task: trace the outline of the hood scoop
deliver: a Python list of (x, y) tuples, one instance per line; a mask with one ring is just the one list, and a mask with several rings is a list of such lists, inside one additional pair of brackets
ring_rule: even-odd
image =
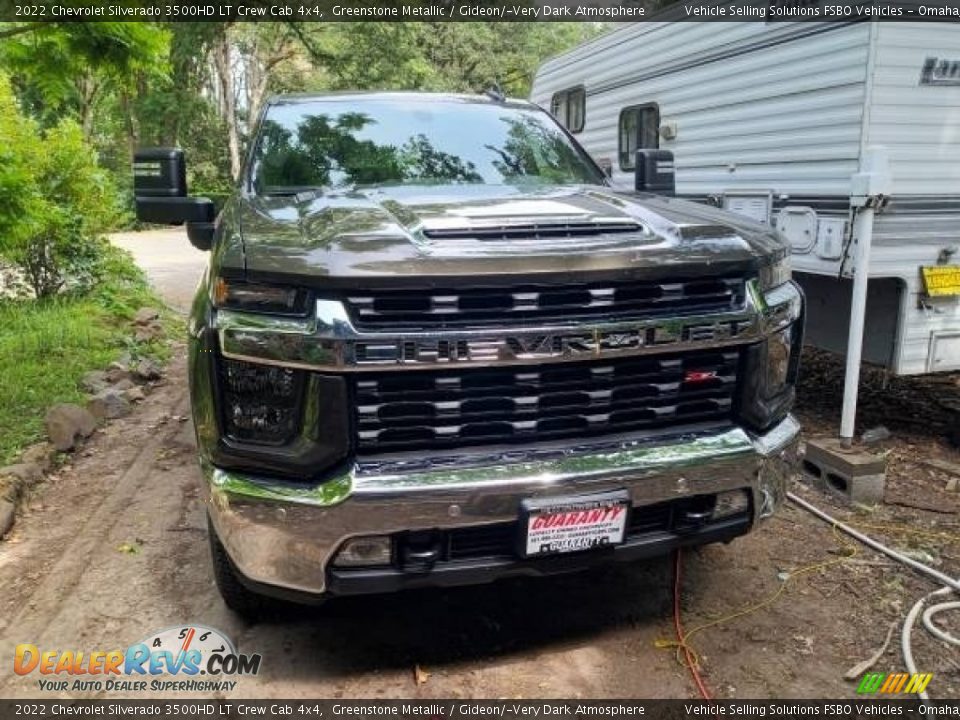
[(559, 218), (543, 219), (526, 217), (507, 220), (502, 218), (492, 221), (471, 223), (463, 218), (452, 218), (439, 222), (435, 218), (423, 224), (413, 235), (421, 250), (429, 255), (444, 257), (469, 257), (523, 255), (564, 255), (586, 253), (619, 252), (661, 240), (644, 225), (631, 218), (604, 217), (588, 218)]
[(593, 237), (592, 236), (643, 232), (643, 227), (634, 221), (602, 220), (598, 221), (535, 222), (493, 225), (478, 225), (462, 227), (426, 227), (422, 229), (423, 236), (432, 240), (459, 240), (470, 239), (482, 241), (498, 241), (552, 239)]

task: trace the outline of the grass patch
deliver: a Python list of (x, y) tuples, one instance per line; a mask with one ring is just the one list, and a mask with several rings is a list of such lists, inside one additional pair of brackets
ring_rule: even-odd
[(44, 438), (43, 416), (50, 406), (59, 402), (84, 403), (85, 397), (78, 383), (85, 372), (106, 367), (125, 353), (135, 357), (149, 356), (163, 361), (169, 357), (169, 347), (161, 341), (139, 346), (133, 342), (130, 321), (137, 309), (146, 305), (161, 308), (162, 304), (150, 291), (143, 276), (126, 253), (111, 249), (105, 261), (104, 277), (110, 278), (85, 297), (61, 297), (46, 301), (0, 300), (0, 453), (0, 466), (10, 463), (23, 447)]

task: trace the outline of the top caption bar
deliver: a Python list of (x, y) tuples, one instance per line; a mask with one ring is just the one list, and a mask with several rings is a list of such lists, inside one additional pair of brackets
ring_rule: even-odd
[(235, 0), (220, 2), (156, 2), (148, 0), (77, 0), (24, 2), (0, 0), (0, 21), (28, 22), (99, 21), (350, 21), (573, 21), (647, 21), (718, 22), (741, 21), (781, 22), (846, 22), (867, 20), (889, 22), (960, 22), (960, 0), (844, 2), (824, 0), (731, 0), (727, 2), (676, 1), (665, 10), (653, 12), (643, 0), (452, 0), (394, 2), (390, 0), (359, 1), (355, 0)]
[(697, 700), (592, 700), (508, 701), (486, 700), (458, 701), (421, 699), (416, 701), (273, 700), (80, 700), (41, 699), (21, 702), (0, 700), (0, 718), (26, 717), (30, 720), (50, 720), (64, 716), (95, 717), (99, 720), (121, 720), (132, 716), (194, 719), (239, 720), (251, 717), (282, 718), (286, 720), (364, 720), (390, 718), (401, 720), (644, 720), (648, 718), (700, 718), (743, 717), (747, 718), (828, 717), (844, 720), (869, 716), (913, 717), (926, 715), (958, 717), (960, 706), (956, 701), (933, 701), (922, 706), (918, 700), (887, 700), (865, 699), (828, 701), (818, 700), (773, 701), (725, 700), (705, 702)]

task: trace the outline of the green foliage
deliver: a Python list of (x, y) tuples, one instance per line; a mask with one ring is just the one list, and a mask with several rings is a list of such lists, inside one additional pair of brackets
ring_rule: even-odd
[(56, 402), (82, 402), (82, 394), (77, 383), (85, 371), (106, 367), (119, 353), (119, 346), (112, 341), (110, 328), (104, 320), (106, 315), (94, 302), (58, 299), (29, 303), (0, 302), (0, 388), (4, 401), (0, 406), (0, 466), (9, 462), (21, 447), (43, 436), (42, 418), (46, 407)]
[(84, 138), (99, 152), (102, 165), (110, 171), (118, 194), (115, 203), (127, 208), (126, 212), (112, 216), (115, 226), (128, 225), (132, 216), (132, 193), (130, 173), (130, 155), (139, 123), (135, 99), (149, 87), (162, 86), (169, 78), (167, 59), (171, 33), (157, 23), (99, 22), (67, 23), (48, 22), (33, 28), (26, 26), (12, 27), (7, 33), (23, 30), (0, 43), (0, 67), (9, 74), (21, 106), (43, 128), (52, 128), (69, 117), (79, 124)]
[(154, 23), (108, 22), (84, 22), (80, 23), (44, 23), (32, 31), (17, 35), (0, 43), (0, 62), (10, 74), (26, 109), (45, 126), (53, 125), (66, 116), (79, 121), (89, 138), (93, 129), (91, 124), (96, 107), (110, 91), (129, 84), (142, 75), (161, 77), (165, 69), (163, 60), (169, 41), (166, 31)]
[[(217, 34), (223, 31), (222, 23), (207, 23), (180, 22), (170, 24), (165, 62), (170, 71), (161, 78), (153, 78), (136, 96), (132, 108), (137, 118), (139, 144), (143, 146), (158, 145), (180, 146), (186, 150), (188, 160), (189, 184), (192, 192), (199, 194), (217, 194), (231, 191), (232, 184), (229, 180), (229, 164), (226, 151), (226, 125), (215, 104), (210, 100), (208, 91), (211, 81), (205, 56)], [(129, 175), (129, 152), (125, 156), (124, 171)]]
[(8, 81), (0, 74), (0, 137), (7, 139), (0, 152), (0, 258), (15, 266), (36, 297), (48, 297), (67, 289), (85, 293), (103, 276), (101, 261), (105, 244), (100, 234), (112, 225), (116, 216), (116, 192), (104, 171), (98, 166), (92, 149), (85, 143), (80, 128), (72, 120), (65, 120), (43, 133), (35, 122), (20, 113)]
[(227, 141), (225, 123), (210, 106), (205, 104), (197, 109), (191, 120), (182, 131), (178, 145), (184, 148), (188, 159), (188, 185), (192, 194), (202, 195), (213, 199), (226, 196), (232, 192), (234, 184), (231, 178), (228, 157), (225, 149)]
[(309, 24), (301, 30), (304, 47), (315, 64), (323, 68), (322, 76), (313, 78), (314, 86), (306, 89), (406, 89), (465, 92), (481, 92), (498, 83), (507, 94), (522, 97), (528, 94), (536, 68), (545, 59), (594, 36), (606, 28), (602, 23), (551, 23), (438, 22), (395, 23), (365, 23)]
[(132, 344), (129, 321), (138, 308), (158, 305), (158, 300), (151, 293), (142, 274), (126, 252), (109, 246), (101, 259), (107, 276), (88, 296), (67, 295), (36, 301), (0, 300), (0, 396), (5, 400), (0, 406), (0, 466), (9, 463), (21, 448), (43, 438), (43, 415), (48, 407), (59, 402), (85, 402), (78, 384), (84, 372), (103, 368), (126, 352), (136, 356), (148, 356), (163, 359), (167, 351), (154, 344), (147, 346)]

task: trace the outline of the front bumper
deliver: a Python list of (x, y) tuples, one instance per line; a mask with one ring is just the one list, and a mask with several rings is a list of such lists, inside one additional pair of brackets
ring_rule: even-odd
[[(717, 429), (637, 440), (505, 452), (473, 464), (447, 463), (432, 459), (411, 463), (360, 464), (336, 478), (313, 487), (253, 477), (204, 465), (205, 487), (213, 527), (242, 579), (257, 589), (286, 595), (351, 594), (388, 591), (413, 586), (471, 584), (513, 575), (545, 574), (579, 569), (603, 560), (633, 559), (667, 552), (676, 546), (730, 539), (746, 532), (774, 512), (785, 496), (787, 479), (795, 463), (799, 425), (791, 416), (763, 435), (753, 435), (739, 428)], [(638, 536), (613, 550), (528, 560), (504, 557), (444, 563), (416, 573), (388, 567), (372, 569), (334, 568), (333, 559), (344, 542), (353, 537), (432, 530), (449, 531), (515, 522), (523, 499), (564, 496), (626, 488), (635, 512), (679, 499), (743, 489), (750, 495), (750, 515), (713, 523), (683, 534), (665, 531)]]

